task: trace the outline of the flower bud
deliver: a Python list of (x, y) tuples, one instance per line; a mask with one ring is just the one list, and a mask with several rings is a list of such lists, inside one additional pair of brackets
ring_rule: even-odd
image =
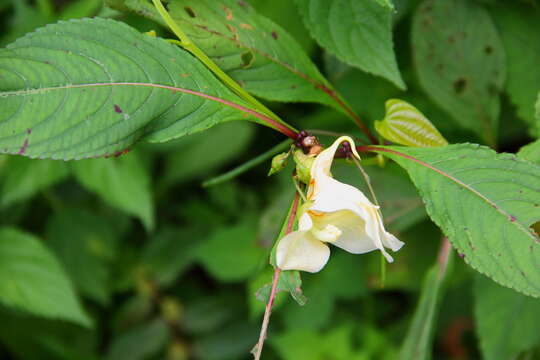
[(285, 153), (281, 153), (274, 156), (271, 163), (271, 167), (269, 171), (268, 176), (272, 175), (280, 171), (284, 168), (285, 168), (288, 162), (289, 152), (283, 152)]
[(304, 152), (300, 149), (296, 149), (294, 152), (294, 159), (296, 163), (296, 173), (299, 180), (308, 185), (311, 177), (310, 174), (311, 167), (316, 157), (304, 154)]

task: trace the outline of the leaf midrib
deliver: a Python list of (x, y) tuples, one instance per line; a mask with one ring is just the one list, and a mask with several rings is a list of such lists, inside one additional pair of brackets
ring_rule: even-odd
[(361, 146), (359, 150), (364, 151), (387, 152), (407, 159), (417, 163), (436, 172), (452, 181), (458, 185), (464, 188), (484, 201), (496, 210), (496, 211), (505, 216), (508, 221), (513, 224), (530, 238), (537, 243), (540, 243), (540, 239), (530, 232), (527, 227), (522, 224), (516, 217), (514, 222), (509, 220), (514, 217), (498, 206), (498, 205), (481, 193), (467, 184), (442, 170), (410, 155), (402, 153), (396, 150), (373, 146)]

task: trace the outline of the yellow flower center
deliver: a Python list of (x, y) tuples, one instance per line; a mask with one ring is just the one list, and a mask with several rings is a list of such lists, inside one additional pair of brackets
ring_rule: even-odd
[(340, 229), (333, 225), (329, 224), (327, 224), (323, 229), (319, 229), (315, 227), (312, 228), (311, 231), (314, 237), (323, 242), (330, 242), (330, 243), (335, 241), (341, 236), (342, 232)]

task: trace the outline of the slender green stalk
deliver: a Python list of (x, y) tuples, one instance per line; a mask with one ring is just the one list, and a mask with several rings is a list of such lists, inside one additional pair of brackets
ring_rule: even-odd
[[(282, 270), (276, 266), (275, 266), (273, 279), (271, 293), (268, 302), (266, 306), (258, 342), (252, 351), (255, 360), (259, 360), (261, 357), (264, 344), (267, 335), (267, 331), (274, 301), (277, 294), (277, 287), (280, 274)], [(283, 235), (289, 234), (292, 230), (295, 221), (300, 199), (299, 194), (296, 193), (288, 215), (284, 224), (285, 230)], [(282, 238), (281, 232), (278, 241)]]
[(285, 122), (241, 87), (236, 81), (231, 78), (218, 66), (195, 44), (189, 38), (172, 18), (163, 5), (160, 0), (152, 0), (157, 10), (163, 19), (176, 36), (180, 39), (179, 45), (194, 55), (226, 85), (243, 99), (251, 104), (254, 108), (270, 117), (283, 125), (296, 132), (298, 131)]
[(273, 156), (285, 150), (290, 147), (291, 141), (289, 140), (285, 140), (253, 159), (225, 173), (213, 178), (206, 181), (201, 185), (204, 187), (208, 187), (216, 185), (230, 180), (236, 177), (261, 163), (267, 160)]
[[(378, 211), (382, 219), (382, 214), (380, 210), (380, 205), (373, 189), (371, 183), (369, 176), (365, 171), (362, 166), (360, 161), (356, 157), (352, 156), (353, 161), (358, 168), (362, 174), (370, 192), (373, 202), (379, 207)], [(381, 280), (380, 284), (382, 289), (384, 288), (386, 279), (386, 261), (384, 256), (381, 252), (380, 257), (380, 262)]]

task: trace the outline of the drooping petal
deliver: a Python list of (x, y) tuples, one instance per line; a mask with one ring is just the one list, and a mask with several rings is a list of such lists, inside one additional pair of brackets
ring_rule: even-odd
[(278, 267), (284, 270), (300, 270), (314, 273), (319, 271), (324, 267), (328, 260), (330, 255), (330, 250), (327, 245), (318, 240), (311, 235), (310, 231), (294, 231), (282, 238), (277, 245), (276, 254), (276, 263)]
[[(342, 235), (333, 244), (352, 253), (363, 253), (379, 249), (388, 261), (392, 263), (393, 259), (384, 248), (389, 248), (396, 252), (404, 244), (385, 230), (378, 209), (361, 191), (354, 187), (340, 182), (332, 178), (328, 178), (323, 180), (310, 208), (312, 217), (316, 227), (323, 226), (316, 223), (324, 217), (326, 223), (331, 223), (342, 231)], [(339, 216), (334, 218), (328, 214), (349, 214), (349, 216)], [(319, 213), (319, 217), (312, 215)], [(353, 223), (356, 218), (357, 224)]]

